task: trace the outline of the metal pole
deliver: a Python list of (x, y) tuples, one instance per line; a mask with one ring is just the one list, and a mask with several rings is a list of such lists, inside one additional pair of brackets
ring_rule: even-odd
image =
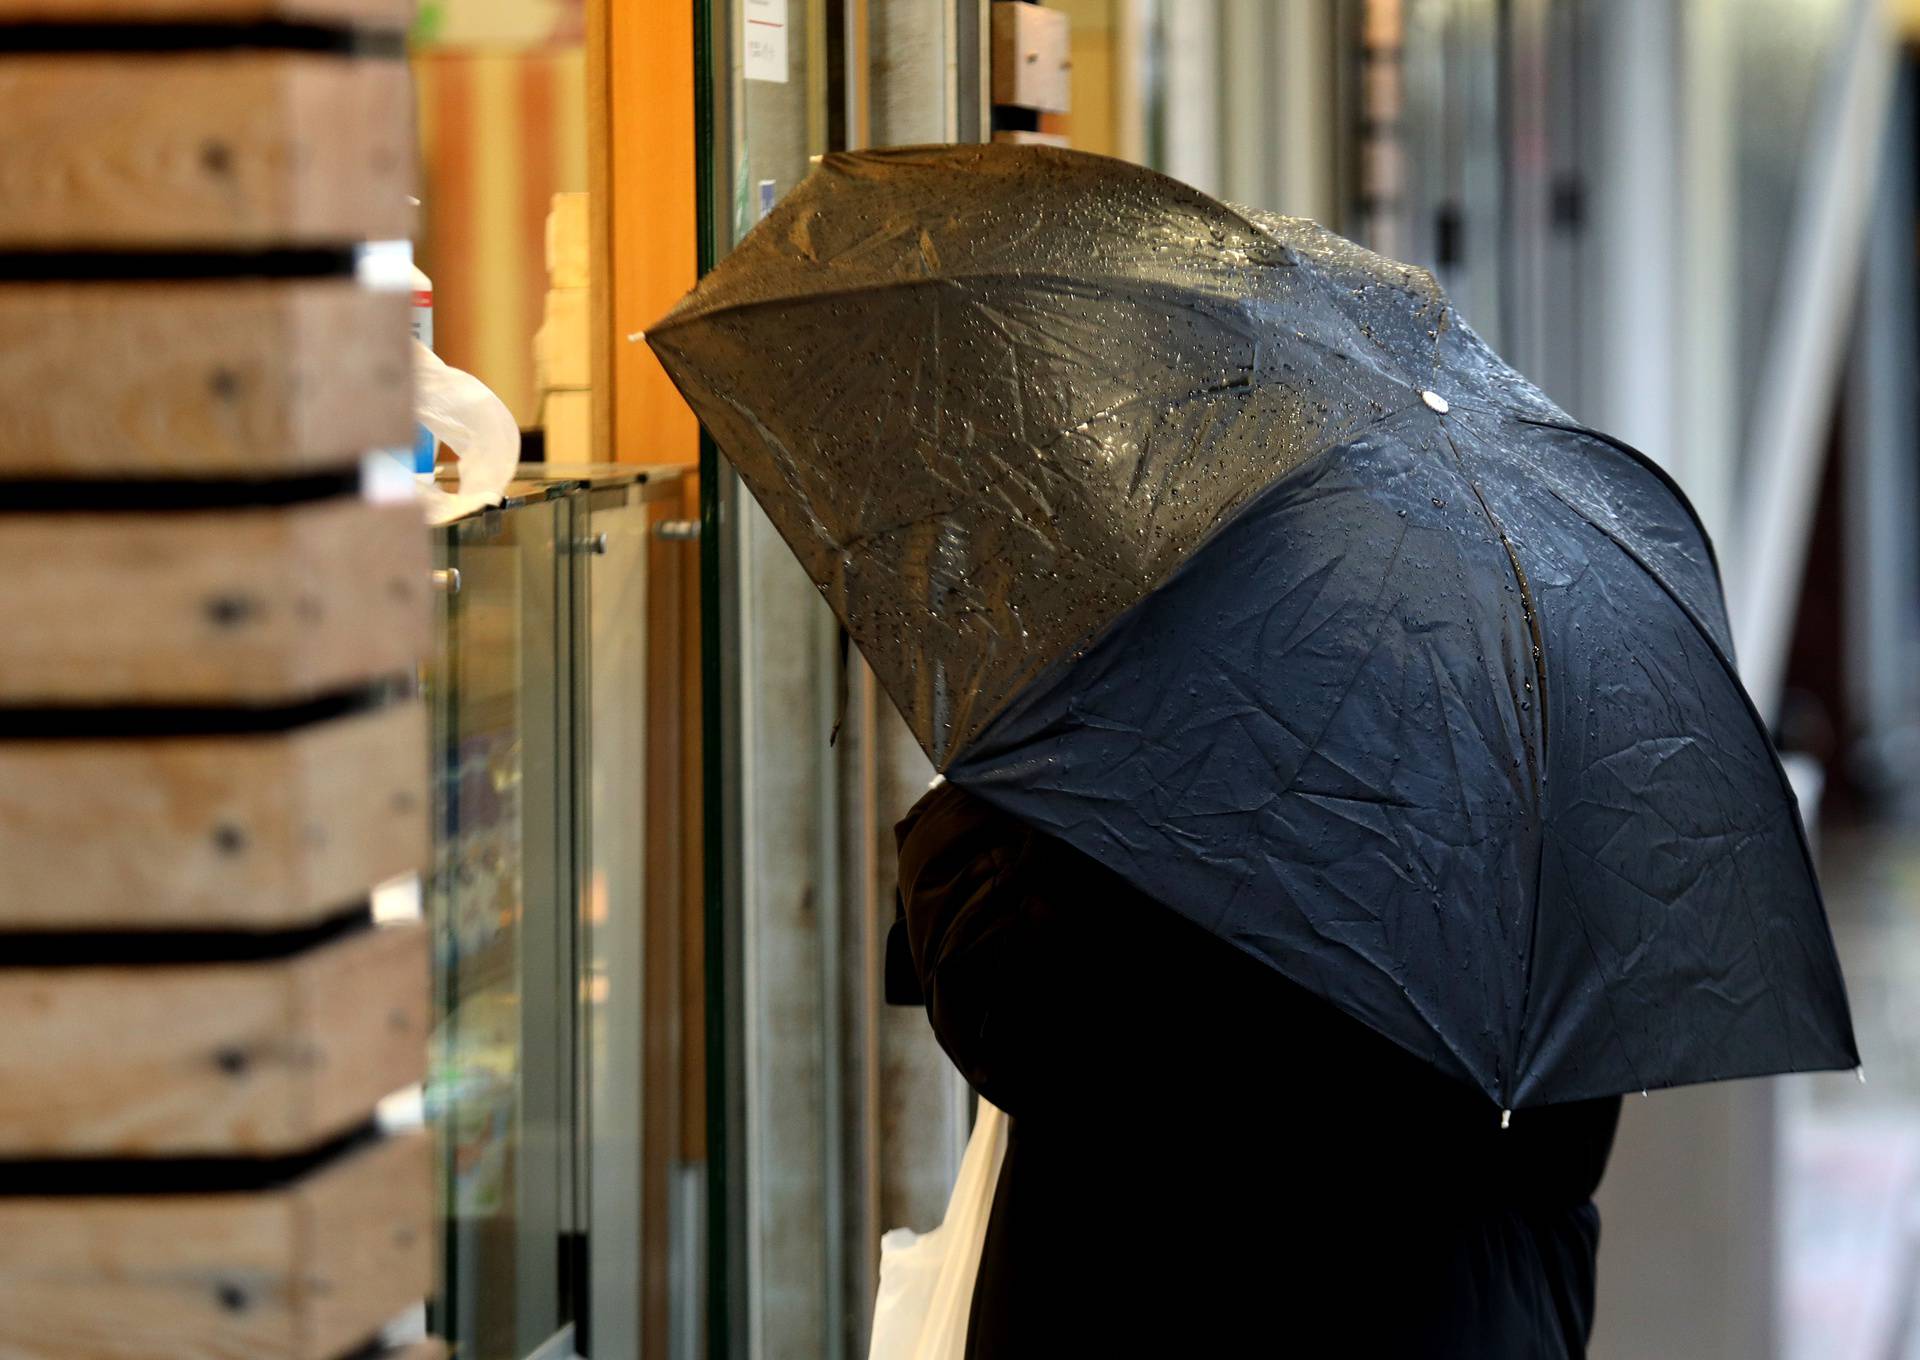
[(1846, 38), (1824, 92), (1784, 258), (1791, 265), (1782, 280), (1778, 309), (1755, 403), (1745, 464), (1753, 494), (1741, 510), (1742, 527), (1727, 584), (1744, 681), (1762, 715), (1773, 716), (1780, 700), (1832, 412), (1855, 294), (1896, 56), (1880, 0), (1855, 0)]

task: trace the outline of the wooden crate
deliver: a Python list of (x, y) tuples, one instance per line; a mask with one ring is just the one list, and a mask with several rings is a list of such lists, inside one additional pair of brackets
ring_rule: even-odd
[(0, 742), (0, 926), (8, 930), (277, 929), (300, 926), (362, 898), (371, 884), (425, 867), (428, 852), (427, 723), (423, 704), (410, 702), (281, 732), (217, 737)]
[(426, 535), (417, 507), (341, 497), (277, 508), (179, 513), (0, 515), (0, 638), (0, 703), (15, 705), (288, 703), (413, 669), (427, 644), (430, 586)]
[(0, 1354), (11, 1360), (334, 1360), (371, 1340), (388, 1320), (432, 1288), (431, 1199), (427, 1142), (418, 1134), (359, 1149), (278, 1189), (250, 1193), (0, 1199)]
[(24, 55), (0, 58), (0, 228), (0, 248), (178, 248), (332, 244), (406, 236), (413, 164), (407, 68), (402, 61), (282, 52), (235, 51), (160, 55)]
[(0, 968), (0, 1031), (9, 1036), (0, 1051), (0, 1157), (284, 1156), (319, 1144), (366, 1121), (382, 1097), (423, 1078), (429, 1028), (426, 929), (414, 922), (361, 929), (291, 957), (256, 962), (102, 967)]
[(174, 476), (266, 476), (353, 464), (367, 448), (410, 445), (413, 435), (411, 355), (404, 294), (369, 292), (346, 280), (313, 280), (0, 285), (0, 475), (6, 477)]
[(415, 7), (412, 0), (0, 0), (0, 22), (249, 22), (274, 20), (342, 24), (379, 30), (401, 30), (411, 23)]
[(1056, 113), (1070, 112), (1070, 39), (1069, 16), (1063, 11), (1014, 0), (994, 0), (991, 16), (991, 83), (992, 103)]

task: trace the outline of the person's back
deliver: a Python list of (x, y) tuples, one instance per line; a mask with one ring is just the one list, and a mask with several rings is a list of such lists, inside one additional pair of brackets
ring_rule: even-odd
[(900, 827), (900, 879), (915, 962), (938, 1038), (974, 1086), (1013, 1117), (977, 1288), (968, 1353), (986, 1359), (1071, 1355), (1554, 1357), (1581, 1355), (1591, 1326), (1597, 1217), (1590, 1203), (1612, 1140), (1619, 1100), (1516, 1112), (1508, 1129), (1483, 1094), (1450, 1080), (1249, 957), (1140, 895), (1085, 857), (947, 785), (927, 796)]

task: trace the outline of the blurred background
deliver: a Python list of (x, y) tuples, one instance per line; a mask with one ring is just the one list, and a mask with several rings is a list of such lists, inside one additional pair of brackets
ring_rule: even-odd
[[(425, 193), (417, 258), (435, 283), (439, 351), (490, 384), (552, 449), (557, 391), (582, 413), (566, 442), (596, 460), (691, 466), (698, 451), (692, 420), (633, 337), (831, 148), (950, 140), (1041, 140), (1144, 162), (1230, 201), (1322, 221), (1374, 249), (1433, 268), (1473, 327), (1578, 419), (1632, 442), (1674, 473), (1715, 536), (1744, 676), (1787, 758), (1819, 856), (1866, 1063), (1864, 1075), (1794, 1077), (1630, 1099), (1607, 1187), (1597, 1357), (1829, 1360), (1920, 1358), (1920, 396), (1916, 391), (1917, 3), (1870, 0), (802, 0), (430, 0), (414, 34)], [(677, 913), (670, 1060), (643, 1093), (671, 1130), (647, 1146), (649, 1278), (648, 1355), (863, 1356), (880, 1231), (937, 1222), (967, 1129), (969, 1101), (915, 1011), (884, 1006), (877, 961), (892, 907), (891, 827), (932, 773), (774, 532), (709, 452), (698, 469), (705, 510), (697, 595), (707, 628), (674, 706), (697, 775), (666, 793), (692, 864), (633, 911)], [(554, 1270), (525, 1234), (448, 1235), (448, 1274), (481, 1300), (497, 1273)], [(588, 200), (590, 286), (555, 302), (553, 195)], [(466, 1169), (490, 1166), (485, 1130), (531, 1127), (518, 1049), (496, 1084), (508, 1115), (468, 1109), (457, 1139)], [(453, 1056), (429, 1105), (450, 1129), (493, 1058)], [(580, 328), (578, 378), (556, 379), (568, 326)], [(485, 1216), (486, 1187), (465, 1186), (465, 1212)], [(528, 896), (503, 914), (530, 922), (542, 908)]]

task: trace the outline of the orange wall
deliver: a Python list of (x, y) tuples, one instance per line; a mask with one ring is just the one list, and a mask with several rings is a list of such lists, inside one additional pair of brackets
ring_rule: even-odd
[(660, 318), (697, 280), (697, 251), (695, 181), (694, 0), (612, 0), (608, 5), (607, 110), (608, 256), (612, 281), (607, 342), (611, 351), (611, 430), (615, 455), (624, 462), (692, 464), (697, 460), (697, 422), (645, 345), (628, 338)]

